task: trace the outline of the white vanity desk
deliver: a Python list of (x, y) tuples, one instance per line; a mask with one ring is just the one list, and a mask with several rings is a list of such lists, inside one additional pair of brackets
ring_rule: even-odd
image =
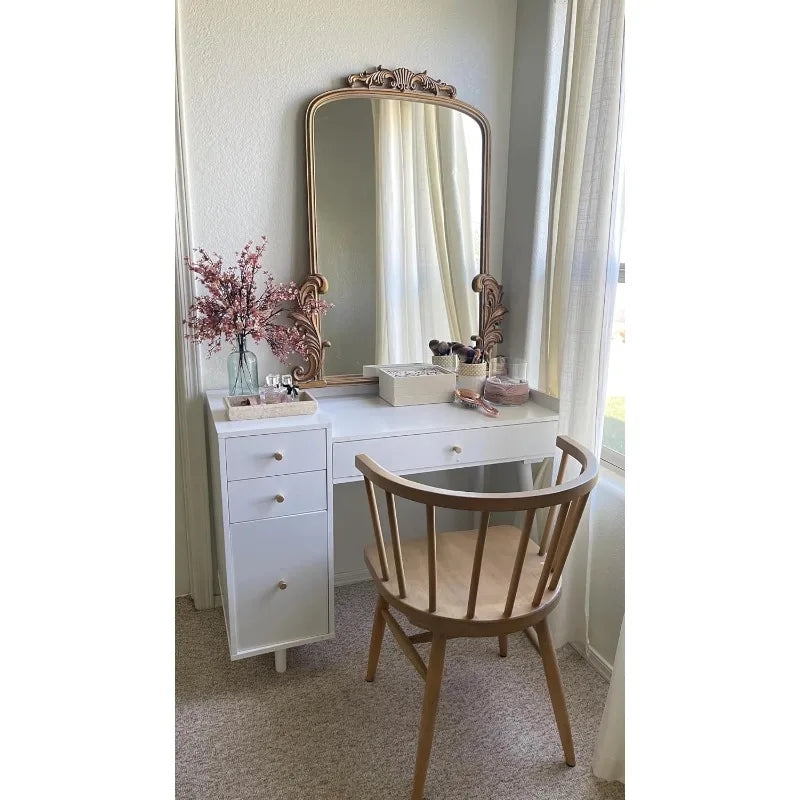
[[(274, 651), (277, 671), (285, 670), (287, 648), (333, 637), (333, 484), (362, 480), (353, 462), (356, 454), (365, 453), (393, 472), (405, 474), (507, 462), (535, 462), (554, 454), (558, 416), (553, 399), (537, 395), (537, 400), (518, 407), (502, 407), (498, 419), (452, 404), (393, 407), (379, 399), (374, 385), (364, 387), (315, 390), (320, 409), (315, 415), (236, 422), (226, 420), (222, 390), (207, 393), (207, 429), (210, 459), (216, 563), (232, 660)], [(524, 488), (530, 488), (530, 468), (520, 471)]]

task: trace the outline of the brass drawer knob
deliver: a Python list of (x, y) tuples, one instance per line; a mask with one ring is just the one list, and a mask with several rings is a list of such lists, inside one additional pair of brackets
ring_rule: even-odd
[(453, 452), (457, 454), (461, 454), (462, 452), (462, 447), (455, 444), (452, 448)]
[(282, 581), (279, 581), (278, 586), (280, 590), (284, 590), (287, 588), (287, 584), (284, 580), (280, 580)]
[(279, 494), (277, 496), (276, 494), (275, 500), (279, 503), (283, 503), (285, 499), (285, 497), (283, 495)]
[(284, 457), (282, 452), (279, 451), (274, 454), (275, 461), (281, 461)]

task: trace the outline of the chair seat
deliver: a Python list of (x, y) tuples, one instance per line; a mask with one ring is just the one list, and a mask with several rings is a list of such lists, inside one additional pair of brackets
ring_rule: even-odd
[[(431, 617), (449, 620), (466, 620), (467, 603), (478, 532), (474, 530), (436, 533), (438, 578), (436, 610)], [(475, 614), (471, 622), (497, 622), (505, 607), (511, 574), (521, 535), (520, 529), (511, 525), (499, 525), (488, 528), (482, 562)], [(423, 539), (404, 539), (401, 546), (403, 558), (407, 596), (400, 600), (391, 542), (385, 543), (390, 580), (382, 581), (377, 548), (375, 544), (365, 547), (365, 560), (374, 579), (391, 604), (404, 611), (416, 611), (415, 617), (429, 614), (427, 540)], [(538, 612), (540, 616), (558, 600), (560, 585), (553, 591), (546, 591), (540, 606), (533, 608), (532, 601), (544, 562), (544, 556), (538, 556), (538, 545), (531, 539), (526, 553), (515, 604), (509, 621)]]

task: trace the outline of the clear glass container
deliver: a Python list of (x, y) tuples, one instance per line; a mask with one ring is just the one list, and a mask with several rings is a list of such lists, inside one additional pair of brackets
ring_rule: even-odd
[(229, 355), (227, 365), (228, 369), (229, 391), (229, 396), (244, 395), (259, 395), (259, 389), (257, 361), (255, 354), (246, 349), (246, 337), (240, 335), (237, 339), (237, 346)]
[(507, 374), (508, 378), (517, 382), (518, 383), (527, 383), (527, 361), (519, 358), (511, 358), (506, 359), (507, 369)]
[(529, 400), (529, 389), (527, 381), (527, 361), (523, 359), (500, 357), (495, 357), (489, 361), (489, 376), (484, 387), (484, 399), (489, 402), (500, 405), (521, 405)]

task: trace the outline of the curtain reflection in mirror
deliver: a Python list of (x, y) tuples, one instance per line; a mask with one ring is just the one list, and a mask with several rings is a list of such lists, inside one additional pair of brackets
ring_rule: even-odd
[(404, 363), (429, 360), (428, 340), (447, 337), (466, 343), (478, 330), (478, 305), (470, 282), (480, 270), (481, 137), (477, 125), (462, 114), (430, 104), (378, 99), (372, 101), (375, 138), (377, 253), (376, 342), (376, 363)]

